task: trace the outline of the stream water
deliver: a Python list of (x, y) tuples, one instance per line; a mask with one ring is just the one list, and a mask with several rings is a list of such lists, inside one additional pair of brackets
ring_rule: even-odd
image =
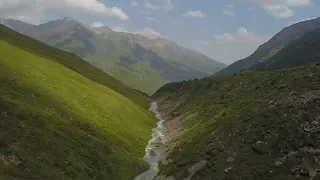
[(152, 180), (155, 178), (159, 171), (159, 163), (160, 161), (164, 161), (163, 149), (164, 141), (165, 141), (163, 133), (164, 127), (163, 129), (163, 124), (164, 120), (162, 118), (161, 120), (161, 115), (159, 111), (158, 112), (158, 107), (156, 102), (155, 102), (153, 103), (152, 103), (149, 110), (155, 113), (156, 118), (160, 121), (157, 122), (157, 127), (153, 129), (152, 130), (152, 138), (148, 143), (145, 150), (146, 153), (143, 159), (146, 162), (150, 165), (150, 169), (136, 177), (135, 180)]

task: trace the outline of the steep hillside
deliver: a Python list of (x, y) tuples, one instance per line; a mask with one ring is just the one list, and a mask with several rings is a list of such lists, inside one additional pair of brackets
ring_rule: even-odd
[(235, 73), (247, 70), (259, 63), (263, 62), (267, 60), (278, 53), (281, 49), (287, 46), (287, 45), (303, 36), (306, 33), (314, 30), (320, 27), (320, 18), (310, 20), (301, 22), (285, 28), (266, 43), (262, 45), (250, 56), (244, 59), (238, 61), (234, 63), (220, 71), (215, 74), (221, 76), (226, 76), (231, 75)]
[(67, 52), (55, 49), (38, 41), (19, 34), (3, 26), (0, 26), (0, 121), (0, 179), (92, 179), (132, 179), (148, 167), (141, 159), (144, 154), (145, 145), (150, 137), (150, 130), (155, 124), (153, 117), (148, 111), (133, 102), (135, 100), (142, 106), (147, 106), (147, 99), (92, 66), (80, 58)]
[[(155, 51), (151, 53), (148, 47), (143, 47), (145, 43), (137, 40), (154, 41), (137, 34), (116, 32), (106, 27), (96, 28), (89, 27), (78, 22), (70, 18), (64, 18), (64, 19), (53, 21), (37, 26), (31, 26), (25, 29), (25, 22), (18, 25), (18, 21), (10, 20), (3, 20), (3, 24), (8, 26), (17, 31), (38, 39), (54, 47), (74, 53), (84, 58), (89, 62), (97, 67), (133, 88), (151, 94), (164, 84), (170, 82), (205, 77), (223, 68), (224, 65), (192, 51), (183, 50), (189, 53), (184, 53), (178, 49), (171, 52), (171, 60), (165, 59)], [(156, 68), (154, 64), (160, 64)]]
[(26, 36), (22, 36), (22, 35), (2, 26), (1, 27), (1, 32), (2, 34), (1, 39), (16, 46), (25, 50), (46, 58), (53, 60), (81, 74), (87, 78), (91, 80), (107, 86), (117, 92), (130, 99), (143, 107), (147, 107), (149, 102), (149, 101), (141, 96), (132, 89), (126, 86), (119, 81), (112, 77), (106, 74), (99, 69), (93, 66), (79, 57), (73, 54), (56, 49), (42, 43), (31, 38)]
[(285, 68), (299, 66), (312, 63), (315, 62), (320, 61), (320, 29), (316, 29), (316, 30), (306, 33), (304, 36), (297, 40), (289, 44), (280, 51), (277, 54), (266, 61), (262, 63), (256, 65), (251, 68), (253, 70), (272, 70)]
[(152, 96), (158, 103), (165, 121), (166, 137), (168, 138), (166, 147), (168, 164), (161, 167), (161, 175), (179, 180), (184, 178), (197, 179), (242, 179), (306, 179), (320, 177), (319, 170), (320, 166), (319, 155), (320, 138), (319, 134), (320, 124), (320, 63), (312, 65), (269, 72), (255, 72), (251, 71), (243, 72), (231, 77), (211, 77), (199, 80), (187, 81), (165, 85)]

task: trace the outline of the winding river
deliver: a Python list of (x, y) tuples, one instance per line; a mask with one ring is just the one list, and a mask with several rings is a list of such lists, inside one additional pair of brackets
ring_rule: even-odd
[(151, 105), (149, 110), (155, 113), (156, 118), (160, 121), (157, 122), (157, 127), (153, 129), (152, 130), (152, 138), (148, 143), (145, 150), (146, 153), (143, 159), (150, 165), (150, 169), (136, 177), (135, 180), (152, 180), (155, 178), (159, 171), (159, 163), (160, 161), (164, 161), (163, 150), (164, 141), (165, 141), (163, 133), (164, 127), (163, 129), (163, 124), (164, 120), (161, 118), (161, 114), (158, 110), (158, 106), (156, 102), (153, 102)]

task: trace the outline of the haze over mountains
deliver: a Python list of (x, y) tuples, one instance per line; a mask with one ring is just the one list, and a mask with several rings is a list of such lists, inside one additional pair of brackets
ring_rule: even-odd
[(154, 39), (150, 39), (139, 34), (117, 32), (107, 27), (94, 28), (80, 23), (70, 18), (64, 18), (64, 19), (53, 21), (36, 26), (15, 20), (9, 20), (2, 19), (1, 23), (11, 28), (16, 31), (38, 39), (54, 47), (74, 53), (84, 58), (89, 62), (133, 88), (151, 94), (161, 86), (168, 82), (172, 82), (197, 78), (202, 78), (210, 75), (224, 68), (226, 65), (213, 60), (195, 51), (185, 48), (179, 46), (175, 43), (163, 38)]

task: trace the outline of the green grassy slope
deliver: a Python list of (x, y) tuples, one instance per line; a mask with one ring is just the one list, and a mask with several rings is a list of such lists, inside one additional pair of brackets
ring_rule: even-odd
[(256, 72), (250, 71), (241, 73), (231, 77), (212, 77), (199, 80), (168, 84), (161, 88), (153, 97), (159, 104), (163, 114), (167, 114), (167, 123), (174, 122), (173, 118), (181, 117), (180, 135), (174, 141), (176, 145), (168, 157), (170, 163), (162, 168), (161, 174), (168, 176), (173, 176), (177, 179), (183, 179), (189, 176), (188, 170), (193, 164), (203, 161), (208, 161), (205, 167), (193, 175), (191, 179), (250, 179), (293, 179), (298, 176), (302, 179), (307, 179), (314, 176), (315, 169), (319, 167), (318, 152), (320, 144), (319, 132), (320, 124), (320, 63), (313, 65), (270, 72)]
[[(145, 143), (150, 139), (150, 130), (154, 125), (153, 117), (149, 112), (110, 88), (98, 83), (85, 77), (93, 78), (98, 76), (92, 72), (84, 72), (84, 76), (70, 69), (74, 68), (78, 71), (85, 67), (75, 65), (67, 67), (61, 64), (75, 62), (77, 57), (57, 50), (45, 51), (50, 48), (42, 44), (43, 48), (39, 47), (39, 53), (34, 47), (38, 42), (15, 33), (11, 32), (6, 28), (2, 27), (0, 37), (0, 88), (0, 179), (80, 179), (132, 179), (147, 167), (141, 159), (144, 154)], [(70, 62), (61, 62), (70, 58)]]
[(112, 77), (106, 74), (101, 70), (93, 66), (79, 57), (71, 53), (59, 50), (52, 47), (27, 36), (22, 35), (0, 24), (0, 39), (5, 41), (15, 46), (27, 51), (49, 59), (57, 62), (81, 74), (87, 78), (91, 80), (107, 86), (108, 87), (125, 96), (143, 107), (147, 107), (149, 102), (148, 100), (137, 93), (131, 88), (124, 85), (119, 81)]
[[(150, 67), (150, 63), (146, 62), (138, 62), (134, 64), (122, 66), (117, 60), (113, 61), (101, 61), (101, 59), (105, 59), (106, 57), (94, 55), (87, 57), (88, 62), (89, 62), (96, 66), (100, 68), (120, 81), (134, 89), (138, 89), (141, 91), (145, 92), (150, 95), (156, 91), (160, 87), (169, 81), (162, 78), (161, 73), (151, 68)], [(107, 59), (113, 59), (111, 57)]]

